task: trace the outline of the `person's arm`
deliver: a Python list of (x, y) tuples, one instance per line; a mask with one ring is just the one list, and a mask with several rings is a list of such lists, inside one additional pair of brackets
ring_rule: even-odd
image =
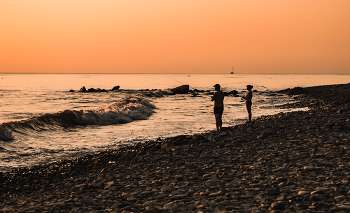
[(248, 95), (247, 93), (246, 95), (241, 97), (241, 98), (246, 100)]
[(244, 96), (242, 96), (242, 99), (248, 100), (251, 99), (250, 94), (250, 92), (246, 92), (248, 93)]
[(250, 99), (250, 92), (247, 92), (247, 96), (246, 94), (245, 99)]
[(216, 94), (218, 93), (214, 93), (214, 94), (211, 99), (211, 101), (214, 101), (216, 98)]

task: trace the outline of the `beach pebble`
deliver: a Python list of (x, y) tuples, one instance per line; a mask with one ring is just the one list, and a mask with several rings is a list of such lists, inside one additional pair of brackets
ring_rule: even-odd
[(271, 208), (274, 210), (284, 210), (285, 209), (285, 205), (282, 203), (278, 202), (274, 202), (271, 204)]
[(308, 191), (299, 191), (298, 194), (300, 196), (302, 196), (310, 194), (310, 192)]
[(273, 189), (269, 189), (268, 188), (267, 193), (269, 196), (278, 195), (280, 194), (280, 189), (278, 188), (271, 188)]
[(156, 204), (152, 201), (148, 201), (144, 203), (143, 206), (153, 206)]

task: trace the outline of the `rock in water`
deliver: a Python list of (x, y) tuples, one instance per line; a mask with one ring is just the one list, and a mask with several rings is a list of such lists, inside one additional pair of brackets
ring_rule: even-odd
[(229, 94), (236, 95), (238, 94), (238, 91), (237, 90), (233, 90), (229, 92)]
[(120, 86), (118, 85), (119, 86), (114, 86), (111, 91), (114, 91), (119, 90)]
[(87, 92), (86, 88), (85, 87), (84, 85), (79, 91), (80, 92)]
[(171, 93), (172, 92), (176, 94), (187, 94), (189, 91), (189, 85), (184, 85), (171, 89)]

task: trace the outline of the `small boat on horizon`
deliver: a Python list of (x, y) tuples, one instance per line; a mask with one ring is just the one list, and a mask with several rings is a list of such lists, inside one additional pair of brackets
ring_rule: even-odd
[(234, 74), (233, 70), (233, 66), (232, 65), (232, 70), (230, 74)]

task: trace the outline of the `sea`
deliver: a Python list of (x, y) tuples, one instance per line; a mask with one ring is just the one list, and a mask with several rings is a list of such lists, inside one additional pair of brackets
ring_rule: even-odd
[[(213, 84), (220, 84), (223, 91), (228, 93), (236, 90), (238, 95), (227, 95), (224, 102), (223, 127), (237, 125), (246, 122), (248, 117), (244, 102), (239, 96), (246, 94), (246, 85), (253, 85), (253, 104), (252, 109), (253, 119), (263, 116), (299, 110), (305, 111), (309, 108), (287, 109), (278, 108), (282, 105), (295, 102), (295, 97), (280, 94), (276, 92), (288, 88), (350, 83), (350, 75), (332, 74), (0, 74), (0, 171), (4, 172), (21, 167), (26, 167), (73, 158), (89, 153), (94, 153), (110, 149), (116, 149), (137, 143), (180, 135), (197, 134), (215, 130), (215, 118), (213, 114), (213, 104), (210, 99), (214, 91)], [(182, 85), (189, 85), (192, 92), (185, 94), (170, 95), (171, 89)], [(83, 86), (87, 89), (93, 88), (100, 92), (78, 92)], [(119, 86), (118, 90), (112, 90), (115, 86)]]

